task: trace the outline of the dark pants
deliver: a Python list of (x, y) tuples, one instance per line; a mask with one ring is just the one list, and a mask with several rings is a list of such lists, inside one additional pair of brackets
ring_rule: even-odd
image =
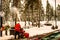
[(18, 40), (20, 37), (20, 33), (16, 31), (15, 32), (15, 40), (17, 35), (18, 35)]

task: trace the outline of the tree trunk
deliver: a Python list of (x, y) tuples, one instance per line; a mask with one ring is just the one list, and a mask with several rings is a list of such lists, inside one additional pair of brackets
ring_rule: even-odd
[(32, 27), (33, 25), (33, 1), (32, 3)]

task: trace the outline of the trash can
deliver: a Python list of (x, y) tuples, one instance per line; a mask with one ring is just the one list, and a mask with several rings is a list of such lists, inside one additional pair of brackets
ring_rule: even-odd
[(10, 29), (10, 35), (14, 35), (15, 33), (14, 29)]

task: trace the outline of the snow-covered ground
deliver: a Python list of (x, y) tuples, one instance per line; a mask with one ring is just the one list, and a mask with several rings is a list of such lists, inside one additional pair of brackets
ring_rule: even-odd
[[(29, 33), (29, 37), (34, 37), (32, 36), (40, 35), (46, 33), (52, 32), (56, 30), (60, 29), (60, 21), (57, 21), (58, 29), (52, 30), (51, 28), (52, 26), (47, 26), (43, 24), (47, 22), (45, 21), (41, 21), (41, 25), (44, 25), (39, 28), (38, 27), (34, 27), (31, 25), (27, 25), (31, 28), (28, 29), (29, 28), (24, 29), (25, 31), (25, 32)], [(24, 26), (24, 22), (20, 22), (20, 23), (23, 29)], [(55, 24), (54, 21), (50, 21), (49, 23), (51, 23), (53, 25)], [(31, 27), (31, 26), (32, 26), (33, 27)], [(4, 33), (3, 32), (3, 34), (4, 34)]]
[(15, 37), (12, 35), (8, 36), (6, 36), (0, 37), (0, 40), (4, 40), (13, 39)]
[[(53, 29), (50, 28), (53, 26), (49, 26), (43, 25), (48, 21), (42, 21), (40, 22), (42, 26), (40, 28), (36, 27), (31, 27), (31, 23), (29, 26), (31, 28), (27, 29), (23, 29), (28, 33), (29, 33), (29, 36), (32, 37), (36, 35), (40, 35), (46, 33), (52, 32), (56, 30), (60, 29), (60, 21), (57, 21), (58, 29), (53, 30)], [(50, 24), (55, 25), (55, 21), (49, 21), (49, 23), (52, 23)], [(21, 24), (22, 24), (22, 23), (21, 22)]]
[[(45, 33), (48, 33), (51, 32), (56, 31), (51, 29), (51, 26), (40, 27), (39, 29), (38, 27), (34, 27), (29, 29), (24, 29), (26, 32), (29, 33), (29, 37), (32, 37), (37, 35), (40, 35)], [(56, 30), (58, 30), (57, 28)], [(59, 28), (60, 29), (60, 28)]]
[[(16, 22), (8, 21), (4, 24), (7, 24), (11, 26), (12, 27), (14, 27), (15, 23)], [(22, 28), (25, 27), (25, 22), (23, 21), (18, 22), (16, 23), (20, 23), (20, 24)], [(30, 26), (32, 26), (32, 23), (30, 21), (30, 25), (28, 23), (28, 21), (26, 21), (26, 26)], [(48, 21), (40, 21), (40, 24), (43, 25)], [(49, 21), (49, 23), (52, 23), (50, 24), (55, 25), (55, 21)], [(57, 21), (57, 25), (59, 26), (60, 25), (60, 21)]]

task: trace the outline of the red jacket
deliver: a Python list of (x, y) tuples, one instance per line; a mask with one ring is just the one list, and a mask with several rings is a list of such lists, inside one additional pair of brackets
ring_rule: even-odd
[(21, 25), (19, 23), (15, 25), (15, 31), (21, 32), (20, 31)]
[(24, 33), (25, 38), (29, 38), (29, 33)]

